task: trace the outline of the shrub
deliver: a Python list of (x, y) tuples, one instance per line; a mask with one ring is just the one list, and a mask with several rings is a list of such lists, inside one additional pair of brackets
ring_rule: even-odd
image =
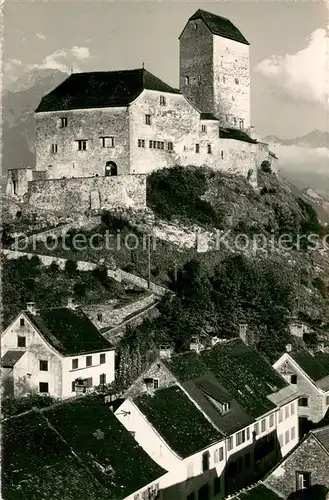
[(261, 171), (265, 173), (272, 173), (271, 165), (269, 161), (268, 160), (264, 160), (261, 165)]

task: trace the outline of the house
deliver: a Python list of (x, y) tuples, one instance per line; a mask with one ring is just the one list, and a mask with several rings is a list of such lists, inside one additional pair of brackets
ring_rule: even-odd
[(329, 491), (329, 426), (311, 430), (300, 442), (270, 473), (264, 480), (264, 483), (279, 493), (284, 498), (291, 500), (303, 499), (304, 500), (325, 500)]
[[(126, 428), (134, 433), (135, 439), (154, 460), (171, 474), (168, 479), (175, 491), (171, 491), (171, 498), (194, 500), (218, 498), (238, 490), (259, 478), (294, 447), (298, 440), (298, 427), (297, 408), (298, 394), (271, 366), (257, 351), (246, 345), (239, 339), (233, 339), (197, 352), (192, 351), (157, 360), (146, 370), (124, 394), (124, 401), (114, 412)], [(166, 484), (166, 491), (170, 489), (170, 484)]]
[(311, 353), (305, 347), (299, 347), (294, 349), (288, 344), (287, 351), (272, 365), (291, 385), (297, 389), (301, 396), (298, 408), (298, 414), (301, 420), (301, 430), (308, 421), (315, 423), (319, 422), (325, 415), (329, 407), (329, 353), (319, 351), (315, 353)]
[(99, 385), (111, 383), (114, 379), (115, 373), (114, 359), (115, 355), (114, 349), (110, 343), (104, 339), (96, 327), (79, 308), (66, 307), (37, 310), (34, 303), (28, 303), (27, 308), (16, 317), (1, 335), (1, 354), (2, 388), (4, 396), (18, 396), (33, 392), (49, 395), (60, 398), (70, 397)]
[(273, 172), (277, 173), (276, 158), (267, 145), (251, 136), (250, 109), (250, 82), (249, 43), (235, 25), (227, 19), (199, 9), (188, 20), (179, 38), (180, 50), (180, 90), (172, 87), (144, 68), (71, 74), (68, 78), (43, 98), (36, 110), (36, 169), (13, 169), (9, 171), (6, 192), (9, 196), (20, 197), (27, 193), (28, 204), (34, 206), (36, 210), (71, 211), (99, 210), (103, 208), (132, 206), (136, 208), (146, 208), (146, 176), (155, 170), (180, 165), (204, 166), (232, 174), (243, 175), (252, 185), (257, 186), (257, 170), (265, 160), (270, 164)]
[(2, 498), (22, 500), (53, 500), (57, 499), (74, 500), (78, 498), (92, 500), (162, 500), (161, 483), (166, 472), (149, 457), (98, 396), (90, 395), (83, 398), (74, 398), (42, 410), (33, 409), (20, 415), (5, 419), (2, 423), (2, 442), (3, 446), (2, 465)]

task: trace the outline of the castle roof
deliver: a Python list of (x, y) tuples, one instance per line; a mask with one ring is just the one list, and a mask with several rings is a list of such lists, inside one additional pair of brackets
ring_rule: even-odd
[(189, 21), (200, 19), (202, 19), (212, 33), (244, 44), (250, 45), (246, 39), (238, 29), (231, 21), (221, 16), (199, 9), (189, 18)]
[(47, 95), (43, 97), (36, 111), (37, 112), (62, 111), (74, 109), (81, 109), (111, 107), (127, 106), (139, 96), (144, 89), (153, 90), (162, 92), (179, 94), (179, 90), (173, 88), (143, 68), (143, 69), (98, 72), (78, 73), (70, 75), (67, 79)]

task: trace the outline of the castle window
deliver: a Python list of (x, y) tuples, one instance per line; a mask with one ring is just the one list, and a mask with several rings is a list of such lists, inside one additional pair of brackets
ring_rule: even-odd
[(201, 145), (197, 144), (195, 146), (195, 152), (198, 153), (200, 152), (200, 146)]
[(144, 149), (145, 145), (145, 140), (143, 139), (138, 139), (138, 147), (143, 147)]
[(173, 142), (168, 142), (167, 145), (168, 151), (173, 151)]
[(189, 76), (185, 76), (185, 83), (187, 86), (190, 82)]
[(160, 105), (164, 106), (166, 105), (166, 101), (165, 96), (160, 96)]
[(58, 150), (58, 145), (56, 144), (52, 144), (51, 147), (51, 153), (53, 154), (57, 154)]
[(77, 140), (76, 143), (77, 143), (77, 147), (79, 151), (83, 151), (87, 150), (87, 140)]
[(145, 117), (145, 124), (147, 125), (151, 125), (151, 116), (150, 114), (146, 114)]
[(235, 78), (235, 83), (238, 84), (239, 84), (239, 82), (238, 78)]
[(225, 158), (224, 157), (224, 152), (225, 151), (221, 150), (221, 159)]
[(103, 136), (105, 137), (100, 137), (102, 147), (105, 148), (110, 148), (114, 147), (115, 143), (115, 138), (112, 136)]
[(204, 132), (206, 132), (206, 125), (202, 125), (201, 127), (201, 131)]
[(211, 146), (211, 144), (208, 144), (207, 147), (207, 153), (210, 154), (212, 153)]
[(60, 128), (65, 128), (67, 127), (68, 121), (66, 117), (61, 117), (60, 119), (59, 117), (58, 124)]

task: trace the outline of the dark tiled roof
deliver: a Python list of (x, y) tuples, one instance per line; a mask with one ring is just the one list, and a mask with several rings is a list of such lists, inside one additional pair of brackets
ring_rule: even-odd
[(318, 354), (314, 356), (309, 353), (306, 349), (298, 349), (300, 350), (293, 351), (289, 353), (290, 355), (296, 362), (314, 382), (318, 381), (325, 377), (329, 375), (329, 355), (324, 353), (322, 354), (324, 355)]
[(218, 118), (214, 115), (211, 113), (200, 113), (200, 119), (203, 120), (214, 120), (218, 121)]
[(27, 351), (21, 350), (15, 350), (17, 351), (12, 350), (8, 350), (1, 359), (1, 366), (5, 368), (12, 368), (17, 362), (25, 353)]
[(231, 128), (221, 127), (220, 126), (219, 131), (220, 138), (232, 139), (239, 140), (245, 142), (254, 143), (254, 144), (258, 142), (257, 140), (253, 139), (245, 132), (239, 129)]
[(328, 426), (314, 430), (311, 431), (311, 433), (313, 433), (316, 438), (322, 445), (327, 451), (329, 454), (329, 424)]
[(144, 394), (133, 400), (152, 425), (160, 434), (173, 450), (179, 455), (184, 458), (193, 454), (203, 449), (220, 440), (224, 436), (215, 429), (194, 404), (180, 388), (176, 385), (171, 387), (157, 390), (153, 395)]
[(168, 360), (162, 360), (171, 372), (182, 382), (194, 381), (198, 378), (212, 373), (221, 385), (238, 404), (236, 417), (244, 421), (251, 417), (255, 419), (276, 406), (266, 397), (269, 395), (286, 386), (287, 384), (265, 359), (262, 355), (252, 348), (247, 346), (239, 339), (218, 344), (211, 349), (202, 351), (198, 354), (190, 352), (175, 356)]
[(56, 499), (75, 500), (79, 498), (88, 498), (88, 500), (120, 500), (162, 476), (166, 472), (148, 456), (131, 435), (102, 401), (95, 396), (81, 398), (54, 406), (41, 412), (33, 410), (20, 416), (3, 421), (3, 457), (2, 466), (4, 498), (19, 500), (37, 500)]
[(112, 349), (112, 345), (106, 340), (102, 336), (98, 330), (85, 313), (80, 309), (58, 308), (53, 309), (39, 310), (34, 314), (25, 311), (25, 313), (33, 324), (35, 325), (44, 337), (60, 354), (69, 356)]
[(179, 93), (178, 89), (174, 89), (155, 76), (144, 69), (137, 69), (135, 70), (128, 70), (101, 72), (81, 73), (73, 74), (51, 92), (42, 98), (36, 112), (61, 111), (76, 109), (127, 106), (145, 89), (153, 90), (172, 93)]
[(189, 20), (193, 20), (202, 19), (213, 34), (217, 35), (243, 43), (249, 45), (249, 43), (239, 30), (234, 26), (232, 22), (226, 18), (220, 16), (203, 10), (202, 9), (198, 9), (193, 16), (190, 17)]

